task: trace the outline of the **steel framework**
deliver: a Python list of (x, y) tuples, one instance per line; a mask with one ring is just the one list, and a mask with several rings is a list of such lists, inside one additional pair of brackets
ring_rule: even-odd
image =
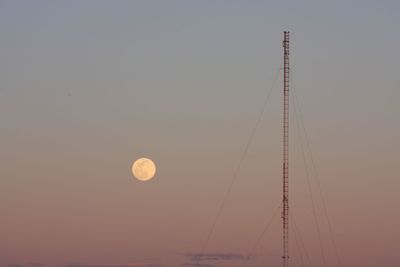
[(288, 267), (289, 263), (289, 197), (289, 133), (289, 69), (289, 32), (285, 30), (284, 35), (283, 45), (284, 51), (284, 70), (283, 91), (283, 95), (284, 99), (283, 104), (283, 146), (283, 204), (282, 208), (283, 230), (283, 267)]

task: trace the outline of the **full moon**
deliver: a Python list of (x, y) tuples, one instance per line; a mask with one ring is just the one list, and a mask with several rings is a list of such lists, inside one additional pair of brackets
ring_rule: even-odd
[(132, 172), (133, 174), (138, 180), (143, 181), (147, 181), (153, 178), (156, 172), (156, 167), (154, 163), (151, 159), (145, 158), (139, 158), (133, 163), (132, 168)]

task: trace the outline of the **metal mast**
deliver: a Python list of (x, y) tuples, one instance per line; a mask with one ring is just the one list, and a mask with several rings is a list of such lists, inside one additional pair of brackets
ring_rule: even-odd
[(288, 267), (289, 259), (289, 218), (289, 190), (288, 186), (289, 156), (289, 68), (289, 32), (284, 30), (284, 38), (283, 42), (284, 54), (284, 72), (283, 91), (284, 101), (283, 105), (284, 109), (283, 124), (283, 206), (282, 210), (283, 228), (283, 267)]

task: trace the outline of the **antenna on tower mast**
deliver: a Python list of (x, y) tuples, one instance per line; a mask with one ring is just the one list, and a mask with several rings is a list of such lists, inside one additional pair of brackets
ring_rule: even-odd
[(289, 190), (288, 186), (289, 170), (289, 68), (289, 31), (284, 31), (284, 38), (283, 42), (284, 54), (284, 70), (283, 93), (284, 98), (283, 105), (284, 108), (283, 113), (283, 178), (283, 205), (282, 209), (283, 229), (283, 267), (288, 267), (289, 263), (289, 228)]

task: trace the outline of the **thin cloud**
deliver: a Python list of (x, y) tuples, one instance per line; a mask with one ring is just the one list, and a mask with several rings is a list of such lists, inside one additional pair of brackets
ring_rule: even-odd
[[(234, 253), (187, 253), (183, 255), (188, 258), (193, 262), (210, 261), (229, 260), (227, 261), (234, 260), (242, 260), (246, 258), (242, 254)], [(200, 266), (199, 266), (197, 267), (202, 267)]]
[(195, 263), (183, 263), (182, 266), (195, 267), (214, 267), (216, 266), (211, 264)]
[(30, 263), (24, 264), (14, 263), (10, 263), (12, 264), (7, 264), (2, 266), (9, 267), (41, 267), (46, 265), (39, 263)]
[(159, 264), (139, 264), (117, 265), (95, 265), (77, 264), (70, 264), (62, 266), (65, 267), (160, 267), (163, 265)]

